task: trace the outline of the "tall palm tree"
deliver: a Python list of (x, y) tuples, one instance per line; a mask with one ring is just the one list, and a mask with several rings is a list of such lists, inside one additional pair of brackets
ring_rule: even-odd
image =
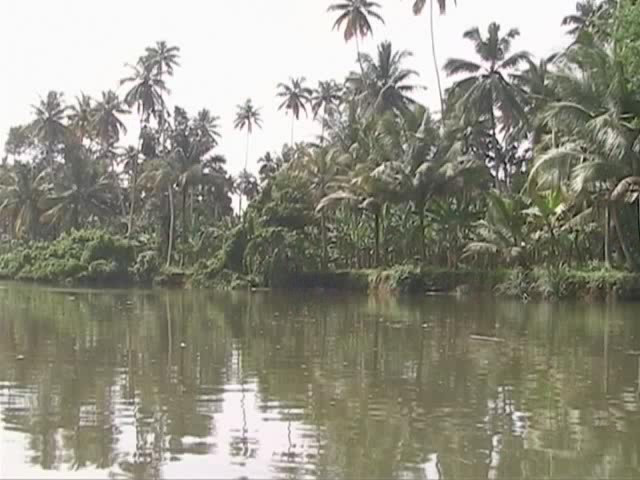
[(64, 105), (62, 93), (51, 91), (47, 94), (46, 99), (41, 99), (40, 104), (32, 106), (36, 117), (31, 126), (32, 130), (35, 137), (45, 149), (45, 163), (48, 168), (52, 169), (56, 147), (64, 142), (67, 132), (67, 127), (65, 124), (66, 114), (68, 107)]
[(383, 17), (377, 12), (381, 7), (378, 2), (366, 0), (344, 0), (340, 2), (332, 5), (328, 8), (328, 12), (337, 12), (338, 16), (333, 25), (334, 30), (344, 27), (344, 38), (347, 43), (354, 38), (356, 39), (357, 60), (360, 66), (361, 72), (364, 78), (364, 69), (360, 57), (360, 46), (359, 41), (372, 33), (373, 29), (369, 18), (377, 20), (383, 24), (385, 23)]
[(317, 87), (313, 92), (311, 99), (311, 106), (314, 118), (315, 119), (322, 110), (321, 129), (321, 143), (324, 143), (324, 132), (328, 115), (336, 110), (340, 104), (342, 100), (343, 89), (338, 83), (333, 80), (328, 81), (319, 81)]
[(353, 74), (348, 81), (356, 92), (361, 92), (361, 98), (367, 108), (381, 114), (391, 110), (405, 111), (416, 102), (408, 95), (419, 87), (406, 82), (411, 78), (418, 75), (416, 71), (404, 68), (403, 64), (412, 54), (407, 50), (394, 51), (392, 44), (388, 42), (382, 42), (377, 49), (377, 55), (375, 59), (367, 54), (362, 54), (362, 61), (365, 71), (363, 78)]
[(249, 147), (250, 135), (252, 134), (254, 127), (262, 128), (262, 121), (260, 109), (255, 107), (251, 99), (247, 99), (245, 103), (237, 106), (237, 111), (234, 123), (234, 128), (240, 130), (246, 130), (247, 132), (246, 152), (244, 170), (247, 170), (249, 154)]
[(122, 154), (121, 161), (125, 172), (128, 174), (129, 178), (128, 182), (130, 199), (129, 197), (129, 214), (127, 228), (127, 232), (132, 232), (134, 228), (136, 206), (138, 194), (135, 187), (138, 182), (138, 178), (141, 154), (139, 150), (134, 146), (129, 145)]
[(81, 143), (92, 134), (92, 119), (94, 111), (94, 103), (92, 97), (83, 93), (78, 97), (76, 97), (76, 104), (69, 106), (69, 112), (67, 116), (70, 131), (76, 136), (78, 142)]
[[(130, 67), (132, 71), (131, 75), (122, 79), (119, 85), (132, 84), (124, 97), (124, 102), (130, 109), (135, 106), (140, 118), (139, 150), (143, 150), (145, 135), (148, 135), (151, 116), (160, 123), (164, 117), (166, 107), (163, 95), (168, 92), (162, 73), (164, 68), (173, 68), (173, 64), (169, 62), (169, 66), (163, 61), (158, 64), (158, 55), (149, 57), (149, 50), (146, 56), (139, 59), (136, 65)], [(130, 211), (127, 235), (133, 234), (136, 205), (134, 201), (130, 206)], [(132, 191), (132, 198), (135, 198), (137, 186), (134, 182), (130, 187)]]
[(126, 127), (120, 116), (129, 113), (118, 96), (114, 91), (110, 90), (102, 93), (101, 100), (97, 102), (93, 111), (91, 127), (95, 134), (101, 145), (103, 158), (106, 158), (109, 164), (109, 169), (114, 181), (114, 185), (117, 190), (122, 216), (126, 216), (126, 209), (115, 166), (115, 156), (113, 153), (113, 148), (120, 138), (121, 133), (126, 134)]
[(170, 267), (173, 256), (174, 242), (175, 216), (174, 187), (178, 180), (179, 173), (171, 155), (152, 159), (145, 164), (145, 169), (139, 179), (139, 185), (143, 188), (148, 188), (151, 193), (161, 199), (166, 192), (169, 212), (169, 227), (167, 251), (166, 268)]
[(291, 145), (293, 145), (294, 139), (294, 125), (296, 120), (298, 120), (301, 112), (307, 113), (307, 104), (311, 103), (312, 90), (305, 85), (306, 80), (305, 77), (299, 77), (297, 78), (290, 78), (290, 84), (279, 83), (277, 96), (284, 100), (279, 106), (279, 110), (285, 109), (292, 115), (291, 130)]
[(464, 37), (472, 42), (479, 58), (479, 62), (462, 59), (449, 59), (444, 67), (449, 76), (467, 75), (453, 85), (450, 100), (457, 111), (461, 114), (463, 123), (476, 123), (483, 120), (488, 121), (490, 128), (495, 180), (496, 185), (499, 189), (503, 181), (508, 184), (507, 166), (499, 145), (499, 129), (505, 134), (509, 133), (520, 123), (526, 120), (523, 92), (510, 81), (509, 74), (523, 62), (530, 58), (529, 52), (521, 51), (511, 54), (512, 41), (520, 35), (518, 29), (511, 29), (504, 35), (500, 35), (500, 26), (496, 23), (491, 23), (488, 28), (488, 35), (484, 38), (477, 27), (464, 32)]
[[(441, 84), (440, 71), (437, 55), (434, 26), (434, 0), (430, 0), (430, 32), (433, 62), (435, 71), (441, 109), (441, 118), (442, 124), (444, 127), (445, 113), (445, 103)], [(427, 0), (415, 0), (413, 6), (414, 15), (420, 15), (423, 11), (426, 4)], [(446, 13), (448, 3), (447, 0), (437, 0), (439, 7), (441, 16)], [(453, 0), (454, 5), (457, 0)]]

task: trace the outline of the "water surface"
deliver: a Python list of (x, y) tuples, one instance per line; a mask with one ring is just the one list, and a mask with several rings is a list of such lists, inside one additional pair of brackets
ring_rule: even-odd
[(91, 291), (0, 285), (0, 477), (13, 478), (332, 478), (511, 479), (640, 478), (640, 305), (524, 304), (475, 298), (435, 297), (404, 299), (356, 297), (322, 293), (290, 293), (228, 294), (182, 291)]

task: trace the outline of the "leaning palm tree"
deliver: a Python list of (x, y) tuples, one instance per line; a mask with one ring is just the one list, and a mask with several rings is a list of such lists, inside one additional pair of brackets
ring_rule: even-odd
[(342, 100), (343, 88), (336, 82), (332, 80), (330, 81), (319, 81), (317, 87), (313, 92), (311, 99), (311, 106), (314, 118), (315, 119), (322, 110), (321, 128), (322, 128), (320, 140), (324, 144), (324, 132), (326, 125), (328, 115), (336, 111)]
[(488, 120), (491, 135), (492, 153), (493, 157), (491, 160), (495, 167), (494, 173), (496, 186), (500, 187), (502, 181), (508, 183), (507, 165), (500, 149), (499, 133), (507, 134), (512, 132), (519, 124), (526, 121), (524, 106), (525, 100), (523, 92), (509, 80), (509, 75), (523, 62), (530, 58), (529, 52), (520, 51), (510, 55), (513, 40), (519, 36), (518, 29), (511, 29), (504, 35), (500, 35), (500, 26), (496, 23), (491, 23), (488, 28), (488, 35), (484, 38), (477, 27), (464, 32), (464, 37), (472, 42), (479, 58), (479, 62), (462, 59), (449, 59), (444, 66), (446, 73), (451, 76), (466, 75), (463, 79), (458, 81), (453, 85), (449, 100), (460, 115), (463, 123), (470, 124)]
[(338, 12), (338, 17), (334, 23), (333, 29), (340, 29), (344, 26), (344, 38), (347, 43), (355, 37), (356, 42), (357, 58), (363, 77), (364, 75), (364, 69), (360, 57), (360, 46), (359, 41), (372, 33), (372, 26), (369, 18), (375, 19), (384, 24), (384, 20), (378, 11), (381, 7), (379, 3), (367, 0), (344, 0), (340, 2), (332, 5), (328, 9), (329, 12)]
[[(430, 27), (432, 54), (437, 84), (441, 109), (442, 123), (444, 127), (445, 103), (441, 84), (440, 71), (437, 56), (437, 52), (435, 40), (434, 21), (434, 0), (430, 0)], [(414, 15), (420, 15), (424, 9), (427, 0), (415, 0), (413, 6)], [(441, 15), (446, 13), (447, 5), (447, 0), (437, 0)], [(454, 5), (457, 0), (453, 0)]]
[(246, 150), (244, 170), (247, 170), (249, 154), (249, 149), (250, 135), (252, 134), (254, 127), (262, 128), (262, 122), (260, 109), (255, 107), (251, 99), (247, 99), (244, 104), (237, 106), (237, 111), (234, 123), (234, 128), (242, 131), (246, 129), (247, 133)]
[(290, 84), (279, 83), (278, 86), (279, 91), (277, 96), (283, 100), (279, 106), (279, 110), (285, 109), (292, 115), (291, 130), (291, 146), (294, 142), (294, 129), (295, 121), (298, 120), (301, 112), (307, 113), (307, 105), (311, 102), (312, 90), (305, 85), (306, 77), (290, 78)]
[(357, 75), (351, 75), (348, 81), (354, 92), (359, 93), (359, 97), (366, 109), (382, 114), (392, 110), (405, 111), (416, 103), (409, 95), (419, 87), (407, 82), (413, 77), (418, 75), (416, 71), (403, 67), (406, 60), (412, 56), (411, 52), (405, 50), (395, 51), (391, 42), (382, 42), (378, 47), (375, 59), (367, 54), (362, 54), (362, 62), (364, 66), (364, 78)]

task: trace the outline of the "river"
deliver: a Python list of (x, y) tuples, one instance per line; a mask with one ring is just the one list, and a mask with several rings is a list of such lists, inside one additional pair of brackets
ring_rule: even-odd
[(408, 298), (353, 296), (324, 292), (218, 293), (199, 291), (60, 289), (0, 284), (0, 478), (346, 478), (495, 479), (640, 478), (640, 304), (522, 303), (483, 298), (432, 297)]

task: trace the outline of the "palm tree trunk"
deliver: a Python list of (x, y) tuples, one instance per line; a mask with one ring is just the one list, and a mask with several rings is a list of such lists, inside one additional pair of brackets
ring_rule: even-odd
[(604, 261), (607, 268), (611, 268), (610, 250), (611, 252), (610, 245), (610, 206), (608, 201), (605, 208), (604, 233)]
[(292, 114), (291, 131), (291, 147), (293, 147), (294, 143), (294, 130), (295, 122), (295, 118)]
[(380, 265), (380, 213), (376, 211), (374, 215), (374, 233), (375, 237), (374, 242), (374, 260), (375, 266), (377, 269)]
[(244, 169), (247, 170), (248, 165), (249, 151), (250, 133), (247, 129), (246, 151), (245, 156), (245, 160)]
[(490, 117), (492, 133), (492, 147), (494, 156), (494, 160), (496, 167), (494, 183), (497, 190), (501, 192), (500, 183), (500, 179), (499, 177), (502, 164), (498, 157), (497, 128), (494, 109), (493, 104), (493, 93), (492, 96), (492, 102), (490, 108)]
[(135, 217), (136, 202), (137, 172), (137, 167), (138, 169), (137, 160), (135, 158), (132, 167), (132, 176), (130, 188), (130, 206), (128, 228), (127, 237), (133, 234)]
[(424, 213), (424, 205), (421, 200), (416, 206), (418, 212), (420, 233), (419, 237), (420, 241), (420, 252), (421, 260), (423, 264), (426, 260), (425, 236)]
[(166, 267), (168, 268), (170, 267), (173, 250), (174, 226), (175, 218), (174, 205), (173, 198), (172, 185), (168, 185), (168, 190), (169, 206), (170, 214), (169, 237), (168, 245), (167, 254), (167, 260)]
[(187, 205), (188, 187), (185, 185), (182, 189), (182, 224), (181, 241), (183, 249), (183, 255), (186, 250), (187, 240), (187, 230), (188, 226), (187, 217)]
[(431, 41), (432, 55), (436, 77), (438, 91), (441, 108), (441, 121), (442, 127), (444, 130), (445, 122), (445, 107), (443, 93), (442, 91), (440, 74), (435, 41), (434, 22), (434, 0), (431, 0), (430, 9), (430, 31)]
[(365, 89), (367, 85), (367, 79), (365, 75), (364, 69), (361, 57), (359, 42), (359, 35), (356, 34), (355, 37), (356, 41), (357, 59), (361, 73), (362, 78), (364, 85), (365, 83)]
[(631, 268), (635, 269), (637, 266), (630, 248), (627, 242), (626, 238), (619, 219), (619, 205), (613, 205), (612, 212), (613, 222), (617, 232), (619, 242), (624, 254), (627, 265)]
[(324, 210), (321, 214), (321, 226), (322, 248), (322, 270), (327, 272), (328, 266), (328, 250), (327, 239), (326, 224), (326, 220)]

